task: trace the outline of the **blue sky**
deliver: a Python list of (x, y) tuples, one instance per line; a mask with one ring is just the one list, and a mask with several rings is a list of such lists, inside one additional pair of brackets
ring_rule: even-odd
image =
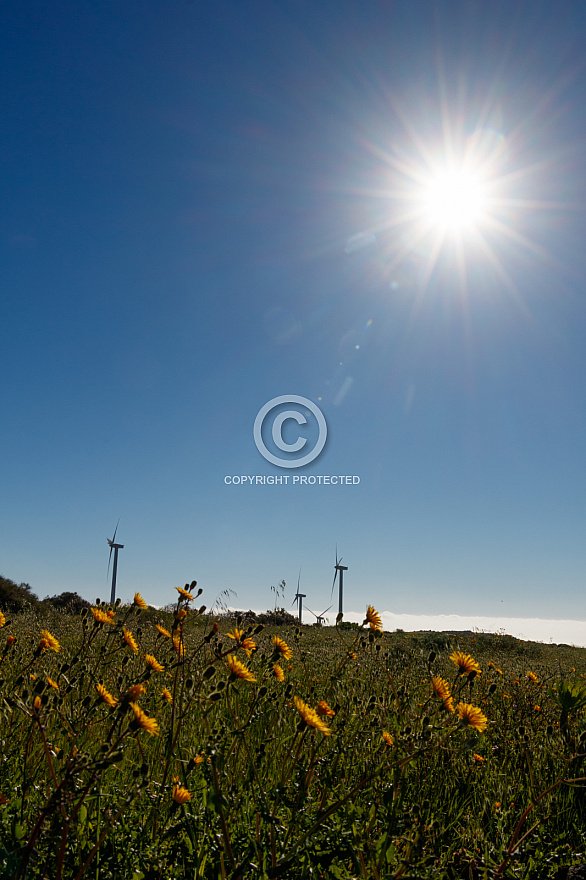
[[(0, 572), (45, 596), (72, 589), (89, 599), (109, 596), (107, 540), (120, 518), (119, 596), (127, 600), (138, 589), (152, 604), (172, 601), (173, 587), (197, 579), (209, 605), (227, 589), (233, 606), (262, 609), (273, 605), (271, 586), (285, 579), (290, 604), (299, 575), (308, 606), (318, 612), (329, 605), (336, 548), (347, 566), (345, 609), (360, 614), (367, 602), (393, 614), (586, 619), (585, 329), (586, 74), (583, 57), (586, 11), (581, 4), (457, 2), (226, 2), (8, 2), (0, 47), (3, 69), (0, 367), (3, 428), (0, 443)], [(265, 402), (289, 393), (318, 403), (328, 424), (328, 441), (319, 458), (297, 471), (267, 463), (253, 443), (253, 421)], [(422, 181), (463, 156), (482, 172), (488, 194), (482, 219), (471, 229), (445, 233), (417, 208)], [(358, 485), (226, 485), (226, 475), (359, 475)], [(301, 432), (288, 422), (288, 443)]]

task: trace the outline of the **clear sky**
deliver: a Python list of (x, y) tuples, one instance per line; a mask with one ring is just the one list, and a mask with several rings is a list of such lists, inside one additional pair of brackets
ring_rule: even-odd
[[(107, 540), (120, 518), (118, 592), (125, 601), (138, 589), (151, 604), (172, 601), (173, 587), (197, 579), (209, 605), (227, 589), (234, 607), (264, 609), (275, 602), (270, 588), (285, 578), (290, 606), (299, 574), (307, 605), (319, 614), (329, 603), (336, 549), (347, 566), (344, 609), (361, 614), (367, 601), (386, 613), (586, 620), (586, 399), (586, 92), (584, 4), (333, 0), (219, 0), (213, 3), (178, 0), (5, 1), (2, 30), (0, 397), (0, 572), (44, 596), (72, 589), (89, 599), (109, 597)], [(282, 468), (263, 459), (253, 440), (254, 419), (264, 403), (283, 395), (301, 395), (321, 407), (329, 433), (324, 452), (302, 468)], [(293, 485), (293, 476), (359, 476), (353, 485)], [(281, 485), (227, 485), (232, 475), (289, 476)], [(314, 441), (312, 427), (286, 421), (282, 439)], [(450, 214), (462, 201), (469, 206), (463, 219)]]

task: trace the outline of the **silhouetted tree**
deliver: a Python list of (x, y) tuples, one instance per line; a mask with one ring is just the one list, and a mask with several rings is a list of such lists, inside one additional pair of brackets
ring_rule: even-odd
[(24, 583), (18, 584), (8, 578), (0, 576), (0, 609), (4, 611), (9, 611), (15, 613), (26, 610), (31, 607), (37, 607), (39, 603), (38, 597), (33, 593), (29, 584)]

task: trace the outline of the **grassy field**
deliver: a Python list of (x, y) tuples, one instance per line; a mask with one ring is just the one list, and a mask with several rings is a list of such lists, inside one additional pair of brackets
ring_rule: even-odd
[(180, 591), (172, 613), (143, 608), (139, 594), (131, 607), (98, 605), (79, 616), (47, 612), (1, 617), (0, 708), (0, 877), (149, 880), (156, 878), (259, 878), (566, 878), (568, 867), (586, 861), (586, 680), (586, 652), (582, 649), (522, 642), (509, 636), (382, 633), (374, 608), (362, 627), (263, 627), (207, 615), (193, 587)]

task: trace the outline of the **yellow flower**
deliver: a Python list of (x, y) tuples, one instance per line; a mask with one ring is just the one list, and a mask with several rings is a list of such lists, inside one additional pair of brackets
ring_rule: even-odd
[(97, 624), (109, 624), (113, 623), (113, 619), (105, 612), (98, 608), (91, 607), (91, 611), (93, 615), (94, 619)]
[(382, 740), (389, 746), (393, 746), (394, 744), (394, 740), (391, 734), (390, 735), (387, 731), (383, 730), (382, 736)]
[(276, 662), (273, 666), (273, 672), (275, 676), (279, 682), (283, 682), (285, 678), (284, 672), (281, 666)]
[(450, 698), (450, 691), (449, 686), (446, 680), (438, 676), (434, 676), (431, 681), (433, 692), (436, 697), (443, 700)]
[(236, 641), (238, 647), (242, 647), (248, 657), (250, 657), (251, 653), (257, 648), (256, 644), (250, 637), (246, 637), (242, 629), (234, 628), (233, 632), (226, 633), (227, 637)]
[(201, 754), (197, 754), (193, 759), (194, 764), (198, 765), (204, 762), (204, 756)]
[(539, 680), (536, 674), (531, 671), (527, 671), (526, 676), (534, 683), (539, 683)]
[(456, 707), (457, 713), (463, 725), (472, 727), (479, 732), (483, 732), (487, 727), (487, 719), (480, 709), (471, 704), (459, 702)]
[(186, 617), (188, 612), (186, 608), (180, 608), (177, 613), (176, 618), (179, 622), (183, 621)]
[(127, 645), (132, 649), (135, 654), (138, 654), (138, 646), (136, 641), (131, 631), (130, 631), (123, 627), (123, 638)]
[(181, 597), (187, 601), (191, 601), (195, 598), (194, 597), (191, 593), (182, 588), (178, 587), (174, 588), (177, 590)]
[(149, 667), (153, 669), (156, 672), (160, 672), (164, 671), (164, 665), (160, 664), (158, 660), (154, 656), (149, 654), (145, 654), (145, 661)]
[(140, 707), (137, 703), (131, 701), (130, 705), (133, 711), (135, 718), (135, 724), (146, 731), (151, 735), (159, 735), (159, 727), (156, 719), (149, 717)]
[(185, 649), (183, 641), (179, 632), (177, 631), (173, 636), (173, 645), (175, 650), (181, 658), (185, 655)]
[(142, 610), (147, 610), (148, 606), (147, 604), (139, 592), (136, 592), (134, 596), (133, 604)]
[(373, 606), (369, 605), (366, 611), (366, 617), (364, 623), (369, 623), (371, 629), (376, 630), (382, 632), (382, 621), (380, 615)]
[(96, 684), (96, 688), (101, 698), (106, 704), (112, 708), (114, 708), (118, 702), (118, 699), (114, 697), (109, 692), (104, 685), (100, 684)]
[(48, 676), (47, 677), (47, 683), (52, 687), (55, 689), (59, 690), (59, 685), (52, 679)]
[(330, 718), (335, 716), (335, 710), (331, 709), (325, 700), (323, 700), (318, 703), (317, 708), (317, 712), (319, 716), (324, 717), (328, 717)]
[(454, 707), (453, 698), (451, 696), (445, 697), (442, 702), (442, 708), (446, 711), (450, 713), (454, 713)]
[(463, 652), (455, 651), (451, 654), (449, 659), (453, 661), (458, 668), (458, 675), (467, 674), (473, 672), (480, 673), (481, 671), (480, 667), (471, 655), (465, 654)]
[(46, 629), (41, 629), (42, 638), (41, 642), (43, 647), (47, 647), (56, 652), (58, 652), (61, 650), (61, 646), (57, 639)]
[(294, 703), (298, 712), (305, 724), (316, 729), (325, 735), (331, 735), (331, 730), (315, 711), (299, 698), (294, 697)]
[(0, 627), (1, 627), (5, 626), (6, 622), (6, 618), (4, 614), (0, 611)]
[(227, 658), (227, 662), (231, 672), (234, 676), (251, 683), (256, 681), (256, 678), (248, 668), (231, 654), (228, 654)]
[(348, 657), (351, 659), (357, 659), (357, 654), (353, 651), (349, 650), (348, 653)]
[(186, 803), (191, 799), (192, 795), (187, 789), (180, 785), (173, 785), (173, 799), (177, 804), (182, 805)]
[(288, 660), (294, 656), (292, 651), (284, 640), (275, 635), (272, 641), (273, 641), (275, 653), (281, 654), (284, 658)]
[(165, 687), (164, 687), (161, 693), (161, 694), (168, 703), (172, 703), (172, 696), (169, 690)]
[(166, 638), (171, 639), (171, 633), (166, 629), (160, 625), (159, 624), (155, 624), (156, 628), (160, 634)]
[(115, 614), (114, 610), (110, 609), (106, 612), (106, 614), (110, 623), (113, 623), (115, 619)]
[(39, 711), (42, 705), (40, 696), (36, 696), (33, 703), (35, 710)]
[(482, 763), (486, 760), (483, 757), (475, 753), (473, 753), (473, 757), (476, 762), (478, 763)]
[(499, 668), (495, 668), (496, 673), (502, 676), (503, 674), (502, 670)]
[(143, 684), (137, 684), (130, 687), (125, 693), (122, 698), (126, 702), (135, 702), (140, 696), (146, 692), (146, 689)]

